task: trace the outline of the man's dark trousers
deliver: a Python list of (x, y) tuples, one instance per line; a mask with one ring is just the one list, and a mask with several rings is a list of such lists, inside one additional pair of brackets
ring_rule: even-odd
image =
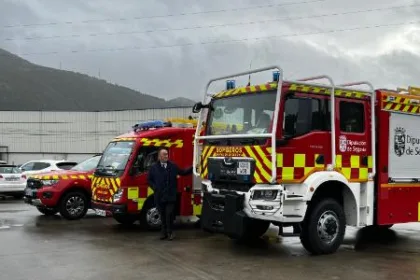
[(174, 213), (175, 203), (173, 202), (164, 202), (159, 204), (158, 209), (159, 212), (161, 217), (162, 227), (162, 235), (165, 236), (172, 234), (173, 225), (174, 217)]

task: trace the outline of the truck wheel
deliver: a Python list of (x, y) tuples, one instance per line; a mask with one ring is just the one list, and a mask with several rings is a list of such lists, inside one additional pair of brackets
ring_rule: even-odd
[(36, 207), (39, 212), (47, 216), (52, 216), (56, 214), (57, 212), (58, 214), (58, 210), (50, 208), (48, 208)]
[(137, 217), (136, 216), (128, 215), (114, 215), (113, 218), (119, 223), (123, 225), (132, 225), (137, 219)]
[(148, 199), (144, 205), (141, 211), (140, 218), (140, 226), (145, 229), (150, 230), (157, 230), (161, 228), (161, 219), (159, 211), (154, 202), (154, 201), (153, 197), (152, 199)]
[(66, 194), (61, 198), (60, 203), (59, 209), (61, 216), (68, 220), (77, 220), (83, 218), (86, 214), (88, 210), (88, 200), (86, 196), (83, 192), (79, 191), (73, 191)]
[(346, 227), (345, 215), (342, 207), (336, 200), (328, 198), (320, 201), (313, 206), (308, 208), (308, 212), (302, 224), (300, 239), (302, 244), (306, 250), (315, 255), (334, 253), (339, 247), (343, 241)]

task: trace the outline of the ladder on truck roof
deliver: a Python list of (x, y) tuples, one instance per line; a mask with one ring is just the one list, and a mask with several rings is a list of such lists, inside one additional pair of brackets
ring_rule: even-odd
[[(200, 132), (202, 128), (203, 120), (203, 114), (200, 113), (194, 139), (193, 164), (193, 171), (195, 176), (199, 176), (196, 170), (198, 153), (198, 141), (201, 140), (211, 139), (254, 138), (271, 138), (272, 165), (271, 172), (271, 183), (276, 183), (277, 174), (276, 161), (276, 138), (277, 132), (278, 114), (281, 97), (281, 92), (283, 80), (283, 69), (278, 66), (268, 66), (270, 67), (259, 68), (239, 73), (212, 79), (206, 85), (204, 93), (203, 103), (206, 103), (207, 97), (213, 96), (207, 92), (212, 83), (218, 81), (265, 71), (277, 69), (279, 73), (275, 107), (275, 112), (273, 116), (273, 128), (271, 133), (257, 134), (245, 134), (223, 135), (218, 135), (200, 136)], [(335, 89), (338, 88), (330, 76), (326, 75), (318, 75), (320, 76), (309, 77), (292, 81), (286, 81), (286, 82), (299, 84), (309, 86), (321, 86), (331, 88), (331, 92), (330, 96), (331, 100), (331, 142), (332, 155), (331, 162), (329, 169), (334, 170), (336, 159), (336, 153), (335, 134), (336, 136), (335, 119)], [(371, 96), (372, 110), (372, 119), (374, 120), (374, 116), (375, 92), (373, 86), (367, 82), (356, 82), (358, 83), (343, 84), (339, 86), (343, 89), (351, 86), (364, 84), (369, 86), (371, 91), (363, 91)], [(322, 79), (327, 80), (328, 84), (313, 83), (313, 81)], [(372, 130), (372, 137), (373, 141), (375, 136)], [(373, 159), (375, 155), (374, 146), (373, 147)], [(373, 122), (372, 129), (374, 129), (374, 121)], [(374, 145), (375, 141), (371, 143)]]

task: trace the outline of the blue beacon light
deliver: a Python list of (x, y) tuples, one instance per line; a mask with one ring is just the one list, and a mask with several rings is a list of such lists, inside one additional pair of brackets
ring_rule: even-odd
[(133, 128), (135, 130), (146, 130), (152, 128), (159, 128), (168, 126), (168, 123), (161, 120), (150, 120), (152, 121), (148, 121), (140, 122), (134, 125)]
[(273, 81), (278, 82), (279, 80), (280, 72), (278, 71), (273, 71)]
[(226, 90), (234, 89), (235, 87), (235, 80), (227, 80), (226, 83)]

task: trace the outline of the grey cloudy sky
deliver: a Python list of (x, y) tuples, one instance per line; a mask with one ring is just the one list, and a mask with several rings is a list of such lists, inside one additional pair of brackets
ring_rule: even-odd
[[(219, 0), (207, 1), (193, 0), (161, 1), (115, 0), (0, 0), (0, 47), (41, 65), (80, 72), (95, 76), (100, 72), (101, 77), (111, 82), (127, 86), (142, 92), (165, 98), (181, 96), (200, 100), (205, 84), (210, 78), (247, 70), (252, 60), (252, 67), (262, 67), (274, 64), (279, 65), (285, 70), (285, 77), (293, 79), (322, 74), (330, 74), (338, 83), (359, 80), (370, 80), (377, 88), (416, 85), (420, 86), (420, 1), (396, 0), (271, 0), (267, 1), (235, 0)], [(271, 73), (252, 77), (255, 82), (271, 79)], [(391, 27), (367, 28), (382, 25), (392, 25)], [(225, 85), (219, 83), (218, 90)], [(237, 83), (246, 83), (244, 79)]]

